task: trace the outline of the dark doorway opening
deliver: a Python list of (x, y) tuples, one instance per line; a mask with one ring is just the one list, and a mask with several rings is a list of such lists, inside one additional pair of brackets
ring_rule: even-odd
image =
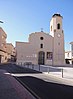
[(44, 65), (45, 63), (45, 52), (41, 51), (38, 53), (38, 64), (40, 65)]

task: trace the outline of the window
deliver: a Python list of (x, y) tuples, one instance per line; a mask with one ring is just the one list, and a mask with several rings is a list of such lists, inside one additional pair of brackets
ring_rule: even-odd
[(58, 22), (57, 27), (57, 29), (60, 29), (60, 24)]
[(45, 38), (41, 37), (40, 36), (40, 40), (43, 40)]
[(53, 56), (52, 52), (47, 52), (47, 59), (51, 60)]
[(52, 25), (51, 27), (51, 32), (52, 30)]
[(43, 44), (40, 44), (40, 48), (43, 48)]
[(60, 42), (57, 44), (60, 45)]

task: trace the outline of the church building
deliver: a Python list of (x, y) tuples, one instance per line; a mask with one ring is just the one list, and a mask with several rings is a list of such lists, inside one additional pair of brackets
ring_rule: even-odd
[(51, 19), (50, 24), (50, 33), (46, 33), (42, 31), (40, 32), (31, 33), (29, 36), (29, 38), (28, 42), (21, 42), (17, 41), (16, 44), (17, 62), (16, 60), (17, 63), (21, 63), (23, 64), (27, 62), (28, 63), (36, 64), (47, 65), (63, 65), (65, 62), (65, 58), (64, 43), (64, 34), (62, 22), (63, 17), (59, 14), (54, 14)]

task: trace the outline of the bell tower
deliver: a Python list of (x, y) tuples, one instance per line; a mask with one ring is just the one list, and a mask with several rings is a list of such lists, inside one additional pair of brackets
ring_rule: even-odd
[(64, 48), (64, 34), (62, 25), (62, 21), (63, 17), (59, 14), (54, 14), (52, 17), (51, 21), (50, 22), (50, 34), (53, 38), (53, 46), (52, 50), (53, 54), (53, 60), (52, 61), (53, 65), (63, 65), (65, 61), (64, 53), (65, 55)]

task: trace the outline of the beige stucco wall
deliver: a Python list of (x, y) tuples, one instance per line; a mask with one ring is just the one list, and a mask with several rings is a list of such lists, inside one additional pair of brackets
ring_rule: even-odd
[(12, 43), (6, 43), (6, 47), (7, 57), (8, 60), (11, 60), (12, 57), (15, 57), (16, 53), (14, 46), (13, 47)]
[(7, 62), (7, 53), (6, 53), (2, 51), (0, 51), (1, 59), (1, 63), (3, 63)]
[(0, 27), (0, 49), (4, 51), (6, 51), (6, 40), (7, 36), (3, 29)]
[(15, 56), (15, 49), (13, 45), (11, 44), (13, 43), (6, 43), (6, 52), (10, 54), (11, 55)]
[(54, 45), (53, 48), (54, 52), (53, 50), (54, 53), (53, 58), (54, 56), (53, 60), (54, 58), (54, 64), (59, 64), (60, 65), (65, 63), (65, 58), (64, 45), (64, 37), (63, 33), (60, 33), (60, 36), (62, 37), (58, 37), (58, 33), (56, 33), (54, 37), (54, 42), (53, 40)]
[(7, 36), (3, 29), (0, 27), (0, 51), (1, 59), (1, 63), (7, 62), (7, 58), (6, 47), (6, 40)]
[[(65, 64), (65, 58), (64, 45), (64, 34), (62, 24), (62, 17), (56, 16), (52, 17), (52, 18), (50, 22), (50, 36), (51, 34), (54, 39), (53, 42), (53, 64), (55, 65), (59, 64), (57, 65), (61, 65)], [(60, 29), (57, 29), (57, 25), (59, 22), (60, 26)], [(51, 31), (51, 27), (52, 25), (52, 29)]]
[[(17, 62), (32, 62), (34, 64), (38, 64), (38, 54), (40, 51), (44, 51), (45, 53), (45, 64), (49, 64), (47, 63), (52, 64), (52, 61), (51, 60), (47, 60), (46, 57), (46, 53), (48, 52), (52, 52), (52, 41), (53, 39), (50, 35), (43, 32), (36, 32), (31, 34), (30, 34), (29, 38), (29, 42), (25, 43), (27, 42), (16, 42), (16, 46), (17, 56)], [(40, 44), (43, 44), (43, 48), (40, 48)], [(40, 40), (40, 36), (41, 37), (45, 38), (42, 40)]]

